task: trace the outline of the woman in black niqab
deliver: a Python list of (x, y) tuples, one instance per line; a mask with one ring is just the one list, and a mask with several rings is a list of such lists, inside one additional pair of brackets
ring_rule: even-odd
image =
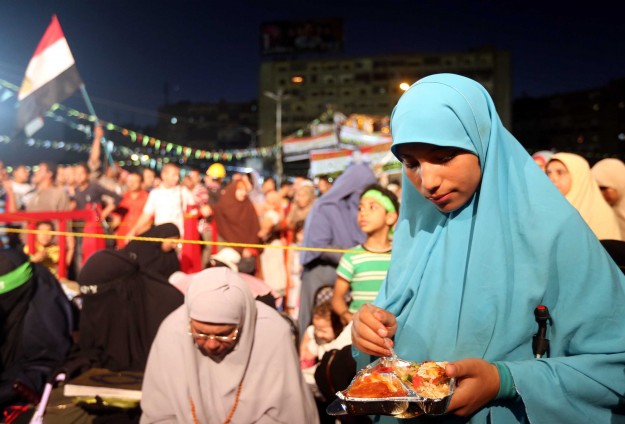
[(162, 276), (145, 269), (141, 266), (138, 257), (123, 249), (118, 251), (108, 250), (98, 251), (88, 259), (78, 276), (78, 281), (83, 299), (83, 304), (80, 317), (80, 356), (87, 358), (93, 367), (101, 367), (113, 370), (123, 370), (144, 371), (150, 347), (162, 320), (183, 303), (183, 295)]
[[(180, 270), (180, 264), (176, 250), (173, 247), (173, 243), (153, 241), (131, 240), (122, 250), (133, 253), (136, 257), (136, 259), (141, 268), (163, 276), (166, 280), (175, 272)], [(180, 239), (180, 232), (177, 226), (172, 223), (167, 223), (155, 226), (141, 234), (137, 237), (165, 239), (168, 238), (176, 239)]]

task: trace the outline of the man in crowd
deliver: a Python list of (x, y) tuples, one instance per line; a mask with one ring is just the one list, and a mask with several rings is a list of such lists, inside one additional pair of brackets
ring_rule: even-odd
[(24, 210), (27, 198), (34, 189), (34, 187), (30, 182), (30, 172), (27, 166), (23, 164), (18, 164), (13, 169), (11, 175), (13, 193), (15, 194), (16, 208), (18, 210)]
[(180, 185), (180, 169), (174, 164), (168, 163), (163, 166), (161, 173), (161, 178), (162, 182), (160, 186), (152, 190), (149, 194), (141, 215), (137, 221), (127, 234), (130, 237), (137, 235), (139, 230), (145, 228), (152, 220), (154, 225), (158, 225), (166, 223), (174, 223), (179, 229), (181, 235), (184, 235), (184, 214), (188, 211), (190, 207), (195, 207), (196, 203), (191, 192), (187, 188)]
[[(32, 177), (32, 182), (35, 186), (35, 190), (26, 203), (25, 208), (27, 212), (67, 211), (71, 210), (71, 204), (70, 199), (65, 188), (56, 186), (55, 184), (56, 170), (56, 165), (49, 162), (40, 162)], [(74, 237), (70, 236), (67, 239), (66, 257), (69, 258), (74, 254), (76, 241)]]
[(148, 192), (149, 192), (156, 187), (156, 174), (154, 170), (150, 168), (144, 168), (142, 171), (142, 189)]
[(317, 186), (319, 193), (320, 196), (324, 194), (332, 187), (333, 183), (333, 178), (326, 174), (322, 175), (317, 176)]
[[(101, 223), (105, 223), (107, 218), (121, 200), (121, 196), (115, 192), (111, 191), (104, 187), (97, 181), (89, 181), (89, 169), (86, 164), (79, 164), (74, 167), (76, 184), (75, 189), (75, 194), (72, 202), (75, 210), (85, 210), (91, 208), (95, 209)], [(105, 247), (105, 242), (101, 240), (77, 238), (74, 265), (75, 275), (77, 275), (84, 261), (88, 258), (83, 256), (83, 245), (89, 247), (86, 252), (91, 253), (101, 247)], [(87, 233), (93, 231), (100, 230), (100, 224), (95, 227), (88, 227), (83, 223), (74, 223), (73, 229), (78, 232), (83, 232)], [(87, 240), (89, 244), (85, 245), (83, 241)], [(89, 223), (89, 225), (97, 225), (94, 223)]]
[[(13, 192), (12, 183), (2, 161), (0, 161), (0, 214), (15, 211), (15, 206), (16, 202), (14, 193)], [(4, 226), (0, 224), (0, 247), (4, 247), (11, 244), (9, 237), (6, 232), (2, 229)]]
[[(113, 215), (114, 227), (116, 227), (116, 235), (121, 236), (125, 236), (138, 220), (142, 213), (148, 197), (148, 192), (142, 188), (142, 175), (136, 172), (128, 174), (127, 181), (127, 190), (124, 194), (121, 201), (118, 206)], [(124, 247), (128, 241), (121, 238), (116, 241), (118, 249)], [(143, 228), (138, 228), (136, 233), (141, 234), (150, 227), (147, 225)]]
[(70, 199), (66, 192), (63, 188), (55, 186), (56, 165), (49, 162), (40, 162), (33, 175), (32, 181), (35, 186), (35, 191), (26, 204), (26, 211), (30, 212), (47, 211), (65, 211), (70, 210)]

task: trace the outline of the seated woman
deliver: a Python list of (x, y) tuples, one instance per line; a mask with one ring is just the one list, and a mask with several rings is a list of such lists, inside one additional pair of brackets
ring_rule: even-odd
[(254, 299), (248, 286), (236, 273), (225, 267), (207, 269), (194, 275), (186, 294), (185, 305), (180, 307), (163, 322), (151, 350), (143, 384), (142, 409), (142, 424), (168, 422), (189, 423), (236, 422), (245, 423), (318, 423), (318, 416), (312, 394), (306, 386), (299, 370), (298, 359), (287, 323), (276, 310)]
[[(176, 243), (173, 241), (160, 241), (132, 240), (122, 249), (135, 257), (137, 262), (143, 270), (148, 270), (161, 276), (166, 279), (170, 277), (173, 273), (180, 270), (180, 263), (176, 249)], [(170, 239), (174, 240), (181, 239), (180, 231), (176, 225), (172, 223), (165, 223), (154, 227), (138, 235), (138, 237), (161, 239)]]
[(164, 278), (141, 267), (137, 259), (125, 250), (101, 250), (90, 256), (77, 277), (83, 301), (80, 317), (80, 351), (79, 355), (89, 360), (91, 366), (117, 370), (144, 371), (150, 347), (160, 324), (166, 316), (183, 303), (183, 295)]
[[(47, 379), (64, 361), (72, 344), (71, 331), (74, 326), (74, 319), (69, 301), (64, 293), (58, 280), (42, 265), (30, 263), (27, 256), (19, 251), (11, 249), (0, 249), (0, 337), (0, 409), (12, 404), (24, 401), (29, 404), (34, 399), (28, 399), (28, 395), (39, 396)], [(16, 384), (22, 389), (18, 392), (12, 387)]]
[(546, 170), (547, 175), (566, 198), (578, 211), (584, 220), (600, 240), (605, 239), (622, 240), (616, 216), (614, 212), (602, 196), (597, 183), (592, 176), (588, 162), (582, 157), (576, 154), (559, 152), (555, 154), (547, 165)]

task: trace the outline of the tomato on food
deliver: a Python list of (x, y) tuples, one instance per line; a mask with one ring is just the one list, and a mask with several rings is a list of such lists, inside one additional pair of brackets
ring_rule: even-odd
[(412, 385), (414, 389), (416, 389), (420, 387), (423, 381), (423, 379), (416, 374), (415, 373), (412, 377)]

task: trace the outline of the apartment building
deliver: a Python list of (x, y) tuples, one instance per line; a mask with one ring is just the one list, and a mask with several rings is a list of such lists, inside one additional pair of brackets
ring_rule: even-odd
[(389, 115), (403, 91), (399, 84), (406, 83), (411, 84), (421, 78), (432, 74), (446, 72), (457, 73), (479, 81), (490, 92), (504, 125), (509, 126), (511, 122), (511, 83), (510, 56), (508, 52), (491, 48), (483, 48), (464, 52), (406, 54), (365, 57), (270, 61), (261, 64), (259, 79), (258, 114), (261, 145), (268, 146), (276, 143), (276, 110), (281, 109), (282, 138), (286, 137), (304, 129), (328, 109), (346, 114), (356, 113), (374, 115)]

